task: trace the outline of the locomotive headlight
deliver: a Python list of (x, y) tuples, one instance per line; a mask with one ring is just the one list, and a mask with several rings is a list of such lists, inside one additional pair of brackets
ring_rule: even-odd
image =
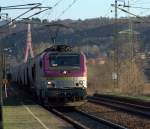
[(53, 82), (49, 81), (47, 83), (47, 88), (51, 88), (52, 87), (52, 83)]
[(55, 87), (55, 83), (50, 81), (48, 81), (47, 84), (47, 88), (52, 88), (53, 87), (54, 88)]
[(50, 81), (48, 81), (47, 84), (50, 85), (53, 83)]
[(84, 83), (81, 79), (79, 82), (79, 85), (83, 85)]

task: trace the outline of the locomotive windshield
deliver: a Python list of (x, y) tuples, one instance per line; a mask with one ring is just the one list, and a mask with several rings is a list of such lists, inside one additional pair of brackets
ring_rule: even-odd
[(55, 54), (57, 55), (51, 55), (49, 59), (50, 65), (50, 66), (54, 68), (55, 66), (55, 68), (60, 67), (68, 67), (79, 68), (80, 66), (80, 55), (78, 54), (63, 54), (59, 55)]

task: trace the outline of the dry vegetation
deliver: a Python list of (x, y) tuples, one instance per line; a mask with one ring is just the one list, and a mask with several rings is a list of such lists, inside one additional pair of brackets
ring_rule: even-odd
[(106, 62), (108, 63), (102, 65), (97, 62), (93, 59), (93, 60), (88, 61), (88, 91), (89, 93), (105, 91), (113, 89), (112, 88), (112, 86), (113, 82), (111, 78), (112, 70), (112, 68), (109, 62)]
[[(102, 92), (100, 93), (107, 92), (112, 92), (119, 93), (127, 95), (131, 95), (135, 96), (139, 95), (143, 95), (145, 91), (145, 82), (147, 81), (143, 71), (144, 71), (144, 61), (141, 57), (141, 54), (143, 51), (142, 43), (139, 38), (139, 33), (135, 31), (133, 32), (130, 30), (125, 30), (119, 33), (118, 37), (117, 44), (115, 44), (114, 43), (114, 47), (115, 48), (108, 52), (107, 57), (104, 58), (105, 63), (103, 64), (102, 64), (94, 59), (92, 61), (88, 61), (88, 83), (89, 89), (87, 90), (91, 93), (92, 92)], [(112, 73), (117, 73), (118, 70), (118, 86), (114, 85), (115, 80), (112, 79)], [(117, 45), (117, 47), (115, 47), (115, 45)], [(117, 66), (116, 64), (117, 61)]]
[(88, 91), (89, 93), (98, 92), (102, 93), (105, 92), (114, 92), (114, 91), (118, 93), (130, 95), (141, 95), (143, 94), (145, 78), (144, 74), (139, 66), (135, 63), (133, 62), (132, 64), (130, 61), (126, 60), (122, 61), (119, 68), (119, 85), (118, 87), (114, 87), (113, 82), (114, 84), (114, 80), (112, 80), (113, 66), (113, 61), (111, 60), (106, 59), (105, 62), (105, 64), (100, 64), (100, 62), (96, 61), (93, 59), (92, 61), (88, 61)]

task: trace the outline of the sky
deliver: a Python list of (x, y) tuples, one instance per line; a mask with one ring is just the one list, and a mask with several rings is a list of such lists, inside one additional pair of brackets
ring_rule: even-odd
[[(59, 1), (61, 2), (56, 6), (56, 7), (41, 14), (34, 17), (39, 17), (42, 19), (54, 20), (63, 19), (76, 19), (74, 20), (81, 19), (85, 19), (101, 17), (113, 17), (114, 15), (114, 8), (110, 6), (113, 4), (115, 0), (77, 0), (68, 10), (69, 5), (75, 0), (0, 0), (0, 6), (3, 7), (13, 5), (25, 4), (32, 3), (42, 3), (42, 6), (48, 6), (52, 7)], [(130, 2), (131, 6), (138, 7), (150, 7), (150, 0), (130, 0)], [(150, 9), (141, 9), (137, 8), (135, 9), (131, 8), (129, 11), (141, 16), (150, 15)], [(2, 10), (2, 13), (8, 13), (9, 15), (9, 17), (14, 18), (25, 11), (27, 10)], [(124, 16), (128, 16), (128, 14), (124, 13), (119, 10), (118, 11), (118, 15), (119, 17)], [(23, 16), (23, 17), (27, 17), (32, 14), (38, 11), (39, 10), (34, 10), (33, 12)], [(120, 1), (124, 1), (127, 3), (128, 0), (118, 0), (120, 5), (124, 3)], [(63, 11), (67, 9), (67, 10), (63, 14)]]

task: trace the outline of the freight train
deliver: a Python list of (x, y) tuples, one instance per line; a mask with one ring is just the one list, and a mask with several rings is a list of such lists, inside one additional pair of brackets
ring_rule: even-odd
[(12, 79), (12, 80), (16, 82), (22, 87), (29, 90), (37, 99), (38, 101), (43, 103), (44, 105), (61, 106), (77, 106), (81, 104), (85, 101), (87, 85), (87, 73), (86, 58), (83, 52), (73, 52), (72, 47), (65, 45), (55, 45), (49, 48), (48, 48), (34, 58), (28, 60), (27, 62), (17, 66), (11, 69)]

